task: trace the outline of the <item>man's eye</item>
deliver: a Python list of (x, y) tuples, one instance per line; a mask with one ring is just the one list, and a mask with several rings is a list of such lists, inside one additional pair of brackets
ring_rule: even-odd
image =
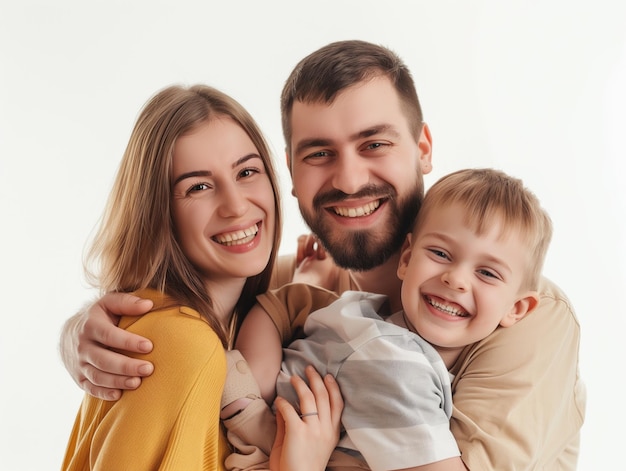
[(320, 151), (309, 155), (309, 157), (315, 158), (322, 157), (326, 157), (330, 154), (326, 151)]

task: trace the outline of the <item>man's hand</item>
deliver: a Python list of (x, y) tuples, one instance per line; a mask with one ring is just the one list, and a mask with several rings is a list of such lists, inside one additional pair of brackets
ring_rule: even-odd
[(60, 353), (66, 368), (76, 383), (87, 393), (104, 400), (118, 400), (123, 389), (134, 389), (140, 386), (141, 377), (150, 375), (153, 371), (153, 366), (150, 362), (134, 359), (110, 350), (110, 348), (119, 349), (137, 353), (149, 353), (152, 349), (152, 343), (147, 339), (117, 327), (120, 315), (143, 315), (152, 308), (152, 302), (130, 294), (120, 293), (109, 293), (83, 311), (68, 319), (62, 330), (60, 344)]
[(321, 244), (312, 233), (307, 235), (300, 235), (297, 240), (298, 241), (296, 255), (296, 267), (292, 281), (300, 283), (305, 283), (332, 290), (335, 285), (335, 279), (337, 275), (336, 265), (331, 257), (325, 251)]

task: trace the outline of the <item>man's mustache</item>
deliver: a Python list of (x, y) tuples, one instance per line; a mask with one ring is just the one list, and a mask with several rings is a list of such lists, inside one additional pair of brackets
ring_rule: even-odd
[(397, 194), (394, 188), (390, 185), (376, 185), (370, 184), (359, 189), (356, 193), (348, 194), (345, 193), (340, 190), (335, 189), (316, 195), (313, 200), (313, 207), (316, 208), (338, 203), (349, 199), (372, 198), (378, 198), (395, 199)]

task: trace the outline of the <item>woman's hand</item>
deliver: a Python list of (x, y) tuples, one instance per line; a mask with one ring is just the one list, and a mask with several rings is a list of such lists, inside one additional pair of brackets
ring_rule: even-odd
[(118, 400), (123, 389), (135, 389), (141, 384), (141, 377), (151, 375), (154, 366), (146, 361), (134, 359), (110, 350), (112, 348), (138, 353), (148, 353), (153, 349), (150, 340), (116, 327), (121, 315), (143, 315), (152, 308), (152, 302), (130, 294), (120, 293), (108, 293), (85, 311), (78, 313), (66, 322), (61, 333), (60, 348), (61, 356), (66, 368), (76, 383), (87, 393), (104, 400)]
[(301, 411), (300, 415), (285, 398), (277, 397), (275, 403), (276, 409), (277, 431), (276, 439), (270, 455), (270, 470), (275, 471), (317, 471), (324, 470), (332, 452), (337, 444), (339, 439), (341, 413), (343, 409), (343, 400), (337, 383), (331, 375), (327, 375), (323, 380), (313, 367), (307, 366), (306, 374), (310, 387), (298, 376), (291, 377), (291, 382), (298, 395)]

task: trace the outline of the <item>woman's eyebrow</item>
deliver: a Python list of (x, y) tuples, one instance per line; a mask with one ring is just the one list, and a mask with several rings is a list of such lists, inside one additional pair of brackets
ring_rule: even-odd
[[(174, 185), (187, 178), (197, 177), (200, 176), (209, 177), (213, 175), (212, 171), (206, 170), (198, 170), (196, 171), (187, 172), (182, 174), (176, 178), (173, 184)], [(231, 166), (231, 168), (235, 168), (251, 159), (257, 158), (260, 159), (262, 158), (256, 153), (252, 153), (244, 156), (236, 160)]]

